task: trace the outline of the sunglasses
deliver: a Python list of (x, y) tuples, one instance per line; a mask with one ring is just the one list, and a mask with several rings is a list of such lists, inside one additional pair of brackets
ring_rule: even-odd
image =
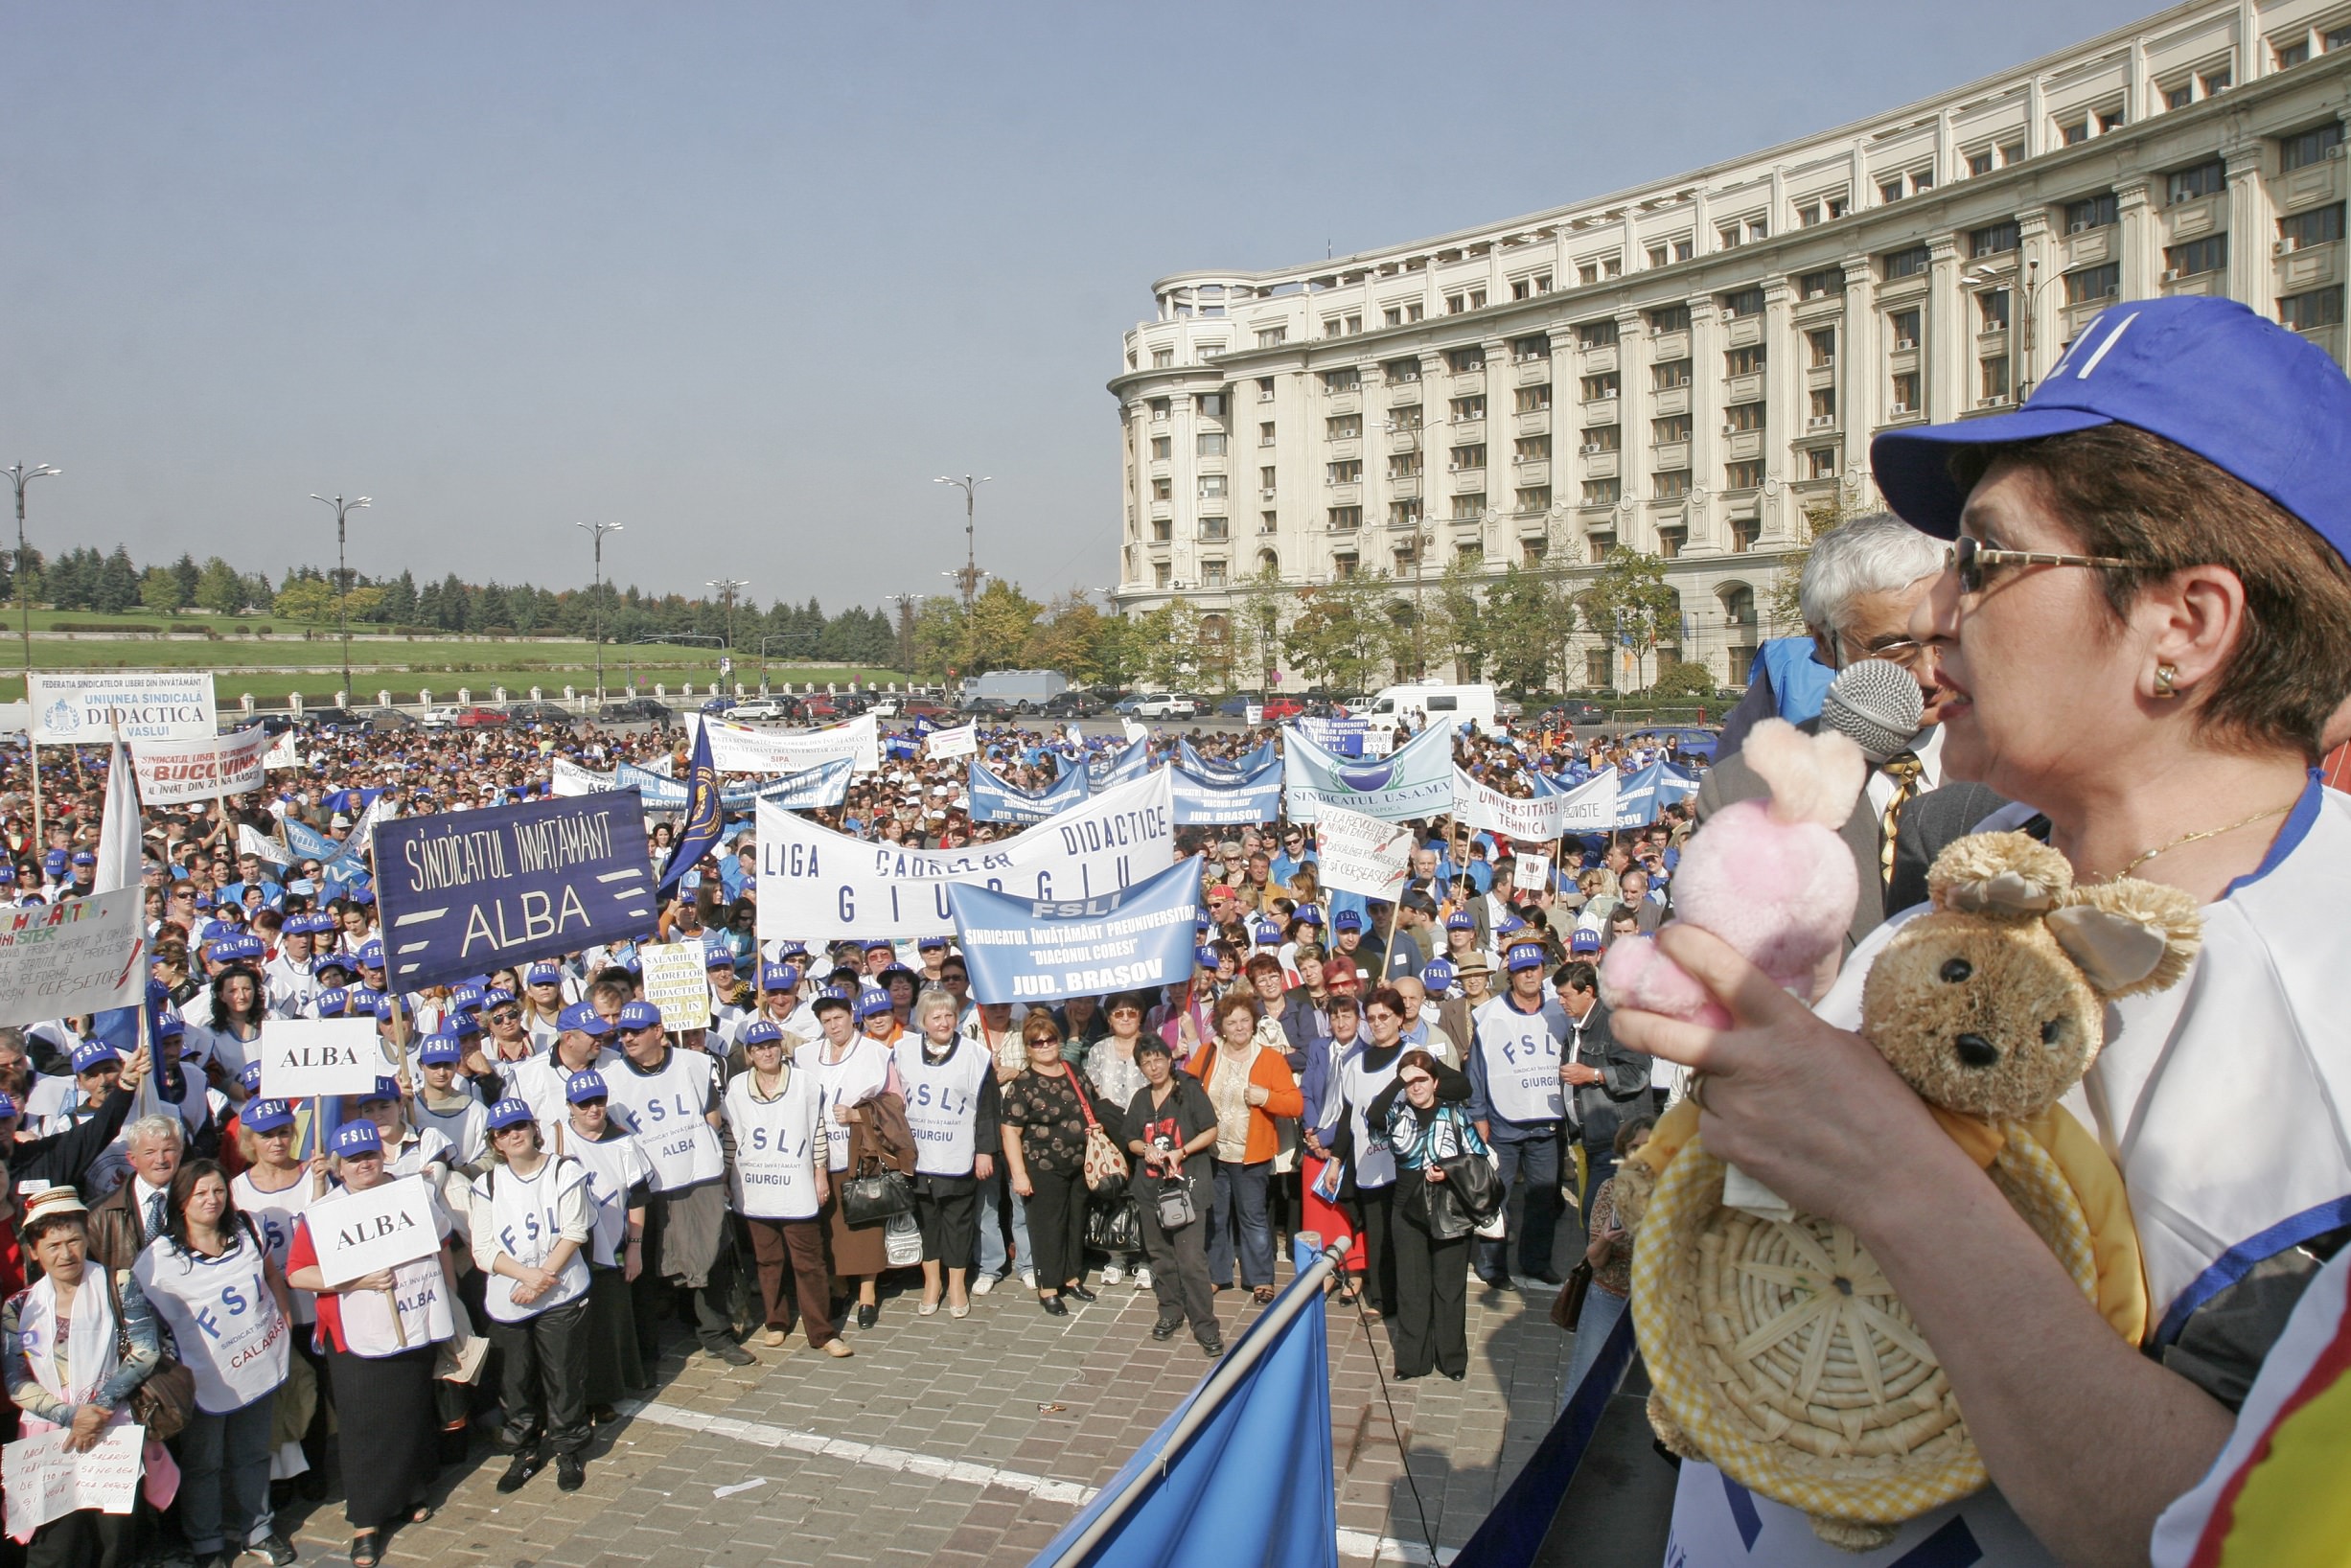
[(1969, 535), (1957, 538), (1947, 553), (1947, 566), (1957, 573), (1962, 592), (1971, 595), (1982, 592), (1989, 570), (2030, 565), (2123, 569), (2149, 568), (2153, 564), (2119, 558), (2000, 549), (1987, 546)]
[(519, 1022), (519, 1011), (502, 1009), (487, 1015), (487, 1021), (494, 1024), (511, 1024)]

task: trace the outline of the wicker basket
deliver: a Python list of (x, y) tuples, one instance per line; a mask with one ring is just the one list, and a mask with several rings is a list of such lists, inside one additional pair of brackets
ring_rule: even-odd
[[(1665, 1415), (1660, 1435), (1682, 1451), (1702, 1456), (1750, 1489), (1806, 1511), (1822, 1538), (1855, 1551), (1883, 1543), (1901, 1523), (1982, 1487), (1987, 1474), (1935, 1354), (1870, 1257), (1843, 1225), (1810, 1216), (1768, 1222), (1721, 1204), (1723, 1165), (1693, 1139), (1665, 1169), (1637, 1234), (1631, 1300), (1639, 1343)], [(2088, 1294), (2096, 1289), (2089, 1232), (2080, 1204), (2046, 1151), (2014, 1126), (1990, 1174)]]

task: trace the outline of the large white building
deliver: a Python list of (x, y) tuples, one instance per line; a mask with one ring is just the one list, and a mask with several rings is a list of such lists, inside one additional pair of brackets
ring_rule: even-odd
[[(1180, 597), (1201, 609), (1208, 641), (1229, 634), (1235, 586), (1272, 565), (1289, 589), (1376, 569), (1409, 584), (1459, 558), (1585, 576), (1615, 547), (1662, 555), (1683, 606), (1681, 656), (1740, 683), (1759, 637), (1800, 631), (1768, 620), (1777, 565), (1814, 514), (1873, 504), (1866, 449), (1876, 429), (1982, 413), (2017, 402), (2089, 315), (2115, 299), (2199, 291), (2234, 296), (2345, 357), (2345, 131), (2351, 112), (2351, 0), (2195, 0), (2084, 44), (1884, 115), (1676, 177), (1492, 225), (1275, 272), (1180, 272), (1155, 284), (1156, 316), (1125, 334), (1122, 372), (1108, 384), (1120, 404), (1124, 490), (1118, 605), (1133, 614)], [(1582, 670), (1589, 685), (1627, 684), (1622, 664), (1594, 641)]]

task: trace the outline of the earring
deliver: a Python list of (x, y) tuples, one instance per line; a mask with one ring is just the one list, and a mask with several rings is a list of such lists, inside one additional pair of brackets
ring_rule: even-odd
[(2156, 666), (2154, 678), (2153, 697), (2157, 700), (2172, 700), (2179, 695), (2176, 688), (2178, 674), (2177, 666), (2169, 662), (2161, 662)]

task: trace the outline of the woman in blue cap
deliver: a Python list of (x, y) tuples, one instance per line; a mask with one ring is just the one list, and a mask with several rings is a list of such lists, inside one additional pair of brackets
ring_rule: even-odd
[(590, 1429), (587, 1410), (587, 1356), (589, 1346), (588, 1253), (592, 1217), (585, 1167), (576, 1160), (548, 1153), (529, 1103), (510, 1096), (489, 1108), (490, 1165), (472, 1185), (469, 1201), (473, 1258), (486, 1277), (485, 1300), (491, 1340), (501, 1351), (503, 1424), (499, 1439), (512, 1457), (496, 1487), (504, 1494), (519, 1490), (544, 1464), (539, 1449), (542, 1436), (554, 1452), (560, 1490), (577, 1490), (584, 1483), (584, 1455)]
[(2145, 1561), (2156, 1517), (2214, 1463), (2241, 1401), (2319, 1263), (2351, 1236), (2351, 1050), (2344, 1049), (2339, 992), (2351, 961), (2343, 867), (2351, 863), (2351, 800), (2321, 789), (2312, 766), (2339, 735), (2351, 660), (2351, 383), (2319, 348), (2227, 300), (2180, 297), (2120, 303), (2091, 320), (2016, 413), (1879, 434), (1872, 451), (1879, 489), (1906, 521), (1952, 542), (1948, 566), (1911, 621), (1945, 687), (1943, 768), (2017, 802), (1988, 824), (2043, 834), (2083, 883), (2132, 876), (2183, 888), (2203, 904), (2202, 952), (2179, 985), (2109, 1003), (2108, 1041), (2079, 1093), (2090, 1127), (2121, 1170), (2142, 1250), (2152, 1327), (2139, 1345), (2117, 1336), (2038, 1237), (1855, 1027), (1862, 984), (1902, 916), (1856, 948), (1831, 992), (1809, 1011), (1710, 936), (1674, 925), (1659, 940), (1721, 1001), (1736, 1022), (1718, 1031), (1632, 1011), (1612, 1021), (1623, 1043), (1693, 1068), (1704, 1143), (1803, 1211), (1846, 1223), (1869, 1250), (1937, 1353), (1991, 1475), (1994, 1488), (1910, 1521), (1882, 1548), (1855, 1556), (1818, 1543), (1799, 1514), (1733, 1487), (1709, 1465), (1683, 1465), (1672, 1531), (1689, 1564), (1892, 1563), (1935, 1542), (1962, 1541), (1982, 1561)]
[[(324, 1346), (342, 1441), (338, 1445), (348, 1521), (355, 1531), (349, 1556), (355, 1568), (372, 1568), (381, 1559), (384, 1531), (399, 1522), (422, 1522), (432, 1515), (427, 1492), (435, 1471), (439, 1423), (433, 1383), (440, 1344), (453, 1335), (457, 1264), (449, 1241), (450, 1223), (435, 1204), (436, 1222), (443, 1228), (434, 1251), (423, 1257), (330, 1284), (322, 1271), (312, 1227), (336, 1200), (331, 1194), (299, 1217), (288, 1251), (288, 1283), (315, 1295), (318, 1337)], [(343, 1190), (368, 1192), (389, 1181), (377, 1126), (362, 1119), (336, 1127), (329, 1142)]]

